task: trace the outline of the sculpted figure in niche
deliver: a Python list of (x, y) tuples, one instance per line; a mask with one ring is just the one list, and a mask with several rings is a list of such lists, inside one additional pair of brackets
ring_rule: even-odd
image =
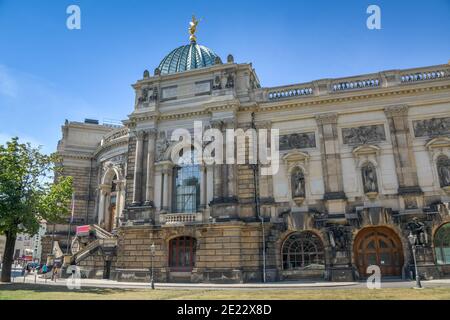
[(437, 163), (437, 167), (439, 176), (440, 184), (441, 187), (446, 187), (450, 186), (450, 159), (444, 156), (442, 156), (438, 159)]
[(292, 173), (291, 177), (291, 181), (292, 197), (295, 198), (300, 197), (304, 198), (305, 196), (305, 178), (303, 173), (301, 169), (297, 167)]
[(362, 176), (364, 191), (365, 193), (374, 192), (378, 192), (377, 180), (376, 171), (373, 165), (371, 164), (366, 164), (366, 165), (362, 167)]

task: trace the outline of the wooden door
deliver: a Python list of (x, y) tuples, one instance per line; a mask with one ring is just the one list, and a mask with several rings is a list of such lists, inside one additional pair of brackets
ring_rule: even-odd
[(403, 254), (401, 241), (394, 231), (385, 227), (369, 227), (360, 231), (356, 237), (354, 246), (355, 262), (358, 268), (359, 273), (361, 277), (367, 276), (367, 267), (371, 265), (376, 265), (380, 267), (382, 277), (387, 276), (401, 276), (403, 263)]

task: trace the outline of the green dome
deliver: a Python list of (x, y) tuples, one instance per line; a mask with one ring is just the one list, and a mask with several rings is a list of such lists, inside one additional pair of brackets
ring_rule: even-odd
[(161, 74), (169, 74), (191, 70), (211, 66), (215, 64), (215, 61), (218, 56), (214, 52), (208, 48), (204, 46), (196, 44), (195, 42), (192, 42), (188, 45), (184, 45), (179, 47), (175, 49), (166, 56), (161, 62), (158, 68)]

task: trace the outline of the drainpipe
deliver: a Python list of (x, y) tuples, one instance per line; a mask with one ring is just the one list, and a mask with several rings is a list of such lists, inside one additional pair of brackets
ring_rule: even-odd
[[(259, 171), (259, 161), (257, 156), (256, 159), (256, 164), (252, 165), (253, 172), (254, 188), (254, 192), (255, 210), (256, 216), (261, 222), (262, 234), (262, 238), (263, 272), (263, 283), (267, 282), (266, 281), (266, 257), (265, 250), (266, 252), (265, 243), (264, 217), (260, 215), (260, 208), (259, 185), (259, 181), (258, 177)], [(256, 129), (255, 121), (254, 120), (255, 115), (254, 112), (251, 115), (251, 123), (252, 129)]]

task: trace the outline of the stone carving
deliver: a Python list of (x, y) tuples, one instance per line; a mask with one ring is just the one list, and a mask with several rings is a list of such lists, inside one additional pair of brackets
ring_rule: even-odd
[(216, 56), (214, 63), (214, 64), (219, 65), (217, 64), (222, 64), (222, 61), (220, 57)]
[(300, 168), (297, 168), (292, 172), (291, 177), (291, 182), (292, 198), (304, 198), (305, 196), (305, 178), (303, 172)]
[(232, 73), (229, 73), (227, 77), (227, 79), (225, 87), (228, 88), (234, 88), (234, 77)]
[(377, 178), (376, 171), (375, 167), (371, 164), (367, 164), (362, 167), (361, 172), (362, 170), (362, 176), (364, 191), (366, 193), (378, 192)]
[(165, 132), (160, 132), (156, 145), (156, 162), (165, 160), (165, 154), (169, 147), (170, 147), (171, 143), (167, 138)]
[(416, 198), (413, 196), (405, 196), (403, 197), (405, 209), (409, 210), (410, 209), (417, 209), (418, 207)]
[(149, 101), (152, 102), (156, 101), (158, 96), (158, 89), (155, 87), (154, 87), (151, 94), (149, 98)]
[(315, 132), (310, 132), (308, 133), (298, 133), (287, 135), (280, 136), (279, 149), (281, 151), (293, 149), (312, 148), (316, 147)]
[(148, 96), (149, 88), (145, 87), (146, 88), (141, 89), (141, 93), (138, 99), (138, 102), (141, 103), (146, 102), (148, 100)]
[(216, 76), (214, 79), (213, 88), (213, 90), (218, 90), (222, 89), (221, 80), (220, 76)]
[(341, 225), (334, 225), (332, 226), (331, 226), (328, 233), (331, 246), (331, 247), (335, 249), (335, 250), (342, 251), (346, 250), (348, 242), (348, 238), (345, 226)]
[(450, 116), (445, 118), (435, 118), (424, 120), (414, 121), (413, 123), (414, 133), (415, 137), (419, 137), (430, 136), (430, 137), (442, 135), (450, 135)]
[(229, 54), (227, 57), (227, 63), (234, 63), (234, 59), (233, 55)]
[(145, 79), (150, 77), (150, 74), (148, 70), (144, 70), (143, 74), (143, 78)]
[(424, 246), (428, 244), (428, 236), (426, 228), (426, 225), (422, 222), (416, 217), (414, 217), (412, 221), (407, 224), (407, 228), (412, 234), (416, 236), (416, 245), (420, 245)]
[(346, 128), (342, 129), (342, 135), (344, 144), (358, 145), (367, 144), (375, 142), (384, 141), (386, 140), (384, 125), (379, 125), (365, 126), (350, 128)]
[(450, 159), (445, 156), (442, 156), (438, 158), (437, 164), (437, 168), (439, 177), (440, 185), (442, 188), (446, 187), (450, 187)]

